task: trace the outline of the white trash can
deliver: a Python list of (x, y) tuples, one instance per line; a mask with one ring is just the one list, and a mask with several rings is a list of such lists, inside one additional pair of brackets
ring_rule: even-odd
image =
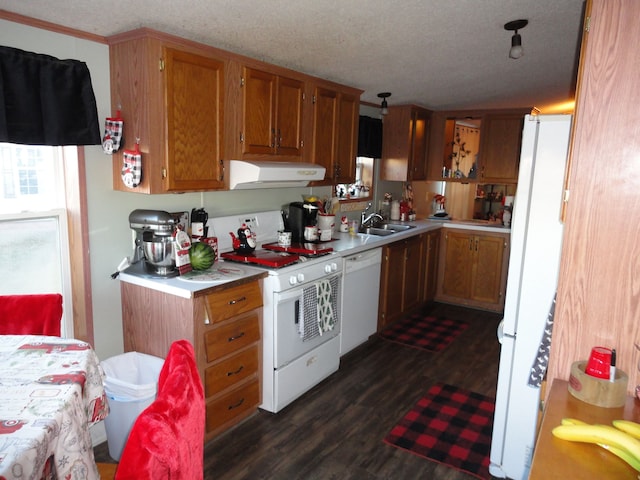
[(125, 444), (133, 425), (139, 414), (156, 399), (158, 378), (165, 359), (137, 352), (128, 352), (107, 359), (101, 362), (106, 377), (104, 386), (110, 410), (105, 422), (109, 454), (114, 460), (119, 461)]

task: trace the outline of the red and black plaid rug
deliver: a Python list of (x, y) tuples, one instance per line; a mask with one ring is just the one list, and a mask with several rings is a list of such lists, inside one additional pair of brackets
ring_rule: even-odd
[(422, 457), (460, 470), (482, 479), (491, 479), (488, 468), (495, 403), (493, 399), (480, 394), (442, 383), (436, 383), (429, 391), (384, 438), (384, 442)]
[(468, 327), (467, 323), (440, 317), (428, 316), (421, 314), (413, 314), (389, 326), (380, 333), (380, 336), (385, 339), (408, 346), (434, 352), (438, 352), (442, 350), (447, 346), (461, 333)]

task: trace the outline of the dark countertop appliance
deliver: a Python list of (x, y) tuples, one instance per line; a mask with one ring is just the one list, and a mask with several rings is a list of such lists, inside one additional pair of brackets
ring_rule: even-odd
[(289, 204), (289, 209), (287, 219), (287, 227), (292, 233), (292, 242), (304, 242), (304, 230), (306, 226), (314, 226), (317, 224), (318, 206), (307, 202), (293, 202)]

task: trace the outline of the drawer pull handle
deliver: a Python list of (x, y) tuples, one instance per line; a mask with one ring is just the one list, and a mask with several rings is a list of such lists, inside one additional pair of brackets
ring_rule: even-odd
[(238, 335), (234, 336), (228, 338), (228, 342), (232, 342), (238, 339), (243, 337), (245, 334), (246, 333), (242, 332)]
[(243, 404), (244, 402), (244, 398), (241, 398), (236, 404), (228, 406), (228, 410), (231, 410), (237, 408)]
[(228, 377), (231, 376), (238, 374), (244, 369), (244, 366), (242, 364), (236, 371), (228, 372), (227, 375)]
[(243, 296), (236, 300), (231, 300), (227, 303), (230, 305), (234, 305), (239, 302), (246, 301), (246, 296)]

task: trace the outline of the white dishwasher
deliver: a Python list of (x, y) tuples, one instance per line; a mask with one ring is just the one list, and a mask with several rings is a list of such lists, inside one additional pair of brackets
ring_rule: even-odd
[(376, 333), (377, 327), (382, 248), (379, 247), (346, 257), (344, 259), (342, 291), (341, 318), (342, 322), (340, 352), (341, 356), (368, 340), (370, 336)]

